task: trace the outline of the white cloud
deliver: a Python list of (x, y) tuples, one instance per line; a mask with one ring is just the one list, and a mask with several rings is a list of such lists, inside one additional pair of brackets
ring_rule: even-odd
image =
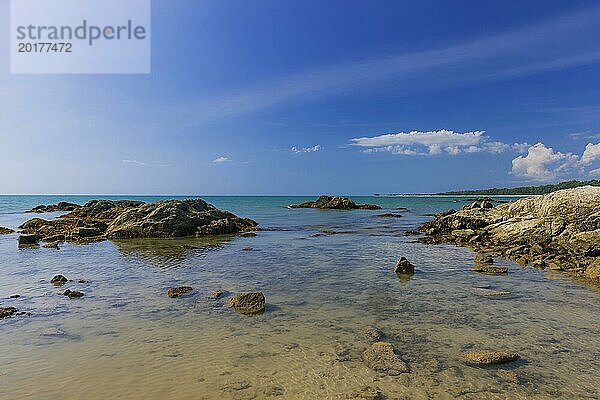
[(229, 162), (232, 160), (227, 157), (223, 156), (221, 156), (213, 160), (213, 163), (217, 163), (217, 164)]
[(442, 154), (457, 155), (464, 153), (469, 154), (483, 152), (497, 154), (512, 150), (521, 152), (530, 145), (517, 143), (511, 145), (496, 141), (491, 141), (489, 137), (484, 135), (485, 131), (475, 131), (462, 133), (449, 130), (440, 130), (426, 132), (416, 131), (387, 134), (371, 137), (364, 137), (351, 139), (352, 145), (370, 148), (362, 151), (368, 153), (387, 152), (400, 155), (438, 155)]
[(298, 154), (303, 153), (307, 153), (318, 152), (324, 149), (321, 145), (314, 145), (316, 146), (308, 147), (304, 147), (300, 148), (294, 145), (291, 149), (292, 152)]
[(126, 164), (132, 164), (141, 166), (145, 166), (148, 165), (144, 162), (136, 160), (125, 159), (121, 161)]
[[(586, 175), (586, 170), (591, 166), (594, 161), (600, 159), (600, 144), (595, 144), (589, 143), (581, 156), (571, 153), (556, 152), (551, 148), (547, 147), (542, 143), (538, 143), (530, 147), (526, 156), (519, 156), (512, 161), (512, 174), (518, 177), (530, 180), (539, 181), (549, 181), (564, 178), (578, 178)], [(600, 176), (600, 169), (592, 169), (587, 174), (593, 177)]]
[(591, 164), (596, 160), (600, 159), (600, 143), (596, 144), (590, 143), (588, 143), (583, 154), (581, 158), (581, 162), (585, 165), (589, 165)]
[(596, 168), (598, 169), (594, 169), (590, 171), (589, 172), (589, 176), (593, 178), (600, 178), (600, 168)]

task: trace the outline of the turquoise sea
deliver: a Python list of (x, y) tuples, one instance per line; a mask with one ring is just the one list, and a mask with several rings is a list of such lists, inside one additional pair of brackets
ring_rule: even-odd
[[(315, 197), (253, 197), (201, 196), (213, 205), (256, 220), (264, 230), (252, 238), (232, 237), (108, 241), (87, 245), (62, 244), (60, 249), (18, 249), (17, 234), (0, 236), (0, 306), (13, 306), (32, 315), (0, 320), (0, 399), (366, 399), (368, 390), (379, 390), (388, 399), (600, 399), (600, 347), (599, 290), (560, 274), (524, 268), (499, 258), (497, 264), (510, 267), (509, 276), (485, 276), (470, 271), (474, 253), (465, 247), (423, 245), (402, 233), (416, 228), (434, 213), (466, 205), (469, 197), (452, 196), (352, 197), (355, 202), (381, 204), (381, 211), (342, 211), (286, 208), (290, 204), (310, 200)], [(101, 198), (157, 201), (171, 196), (0, 196), (0, 226), (15, 228), (32, 217), (53, 218), (61, 213), (31, 215), (23, 212), (37, 205), (67, 201), (79, 203)], [(381, 375), (367, 368), (359, 356), (369, 343), (364, 331), (371, 326), (380, 329), (401, 354), (411, 371), (396, 377)], [(206, 297), (217, 288), (232, 293), (261, 290), (268, 300), (265, 314), (245, 317)], [(521, 361), (497, 367), (482, 368), (464, 364), (461, 353), (474, 350), (508, 350), (520, 353)], [(400, 279), (392, 272), (398, 256), (406, 256), (418, 269), (412, 279)], [(168, 287), (187, 284), (195, 288), (191, 296), (172, 300), (165, 295)], [(511, 297), (485, 298), (476, 293), (480, 287), (512, 291)], [(48, 283), (51, 277), (60, 273), (74, 280), (59, 290)], [(82, 299), (71, 300), (59, 294), (68, 287), (86, 293)], [(376, 218), (377, 213), (402, 213), (402, 218)], [(340, 234), (314, 235), (323, 231), (334, 231)]]

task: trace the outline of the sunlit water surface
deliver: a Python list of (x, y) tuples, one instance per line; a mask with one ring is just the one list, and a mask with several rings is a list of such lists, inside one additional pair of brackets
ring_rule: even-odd
[[(364, 387), (378, 388), (389, 399), (600, 399), (600, 299), (598, 290), (558, 274), (521, 268), (511, 262), (497, 260), (510, 268), (509, 276), (486, 276), (470, 272), (473, 253), (463, 247), (422, 245), (401, 234), (428, 219), (424, 214), (463, 206), (465, 198), (356, 198), (386, 207), (383, 211), (325, 211), (284, 208), (305, 198), (204, 197), (217, 206), (257, 220), (266, 230), (251, 238), (224, 237), (202, 240), (194, 239), (110, 241), (89, 245), (62, 244), (61, 249), (17, 249), (16, 234), (0, 236), (0, 304), (33, 314), (0, 320), (0, 399), (343, 399), (360, 398)], [(380, 328), (410, 366), (410, 372), (397, 377), (382, 376), (366, 367), (359, 356), (369, 344), (363, 330), (371, 326)], [(258, 290), (266, 294), (268, 306), (264, 315), (241, 316), (219, 302), (206, 299), (217, 288), (233, 293)], [(0, 226), (15, 227), (32, 216), (21, 212), (38, 204), (68, 200), (84, 203), (87, 197), (0, 197)], [(477, 349), (517, 351), (524, 359), (501, 367), (480, 368), (464, 364), (461, 353)], [(411, 280), (399, 280), (392, 270), (399, 255), (409, 257), (418, 270)], [(472, 292), (473, 287), (487, 287), (514, 292), (507, 298), (482, 298)], [(172, 300), (165, 295), (170, 286), (186, 284), (195, 288), (191, 296)], [(59, 289), (48, 282), (58, 272), (74, 281)], [(402, 218), (384, 219), (374, 215), (407, 206)], [(67, 287), (85, 292), (83, 299), (72, 300), (60, 295)], [(312, 237), (322, 229), (350, 233)], [(200, 248), (186, 250), (184, 243)]]

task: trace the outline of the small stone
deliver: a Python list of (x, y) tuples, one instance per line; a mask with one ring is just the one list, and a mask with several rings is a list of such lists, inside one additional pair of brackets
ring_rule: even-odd
[(474, 258), (474, 262), (477, 264), (486, 264), (490, 265), (494, 263), (492, 256), (486, 253), (477, 253)]
[(249, 315), (258, 314), (264, 312), (266, 306), (265, 295), (261, 292), (254, 292), (252, 293), (243, 293), (233, 297), (229, 299), (229, 305), (234, 308), (238, 313)]
[(193, 289), (192, 287), (188, 286), (179, 286), (181, 287), (176, 287), (168, 289), (167, 296), (171, 298), (176, 298), (188, 293), (192, 291)]
[(0, 319), (3, 319), (11, 316), (17, 312), (17, 309), (13, 307), (0, 307)]
[(73, 291), (69, 289), (67, 289), (63, 294), (71, 299), (80, 298), (84, 296), (84, 293), (77, 291)]
[(497, 275), (508, 274), (508, 268), (506, 267), (501, 267), (486, 265), (477, 265), (470, 269), (472, 271), (485, 274), (492, 275)]
[(401, 214), (393, 213), (384, 213), (386, 214), (381, 214), (375, 215), (375, 217), (382, 218), (401, 218), (402, 216)]
[(9, 296), (9, 298), (14, 299), (22, 297), (18, 294), (14, 294), (14, 295)]
[(245, 247), (241, 249), (244, 251), (250, 251), (255, 250), (251, 247)]
[(68, 280), (65, 276), (61, 275), (55, 275), (50, 281), (50, 283), (56, 286), (62, 286), (68, 282)]
[(477, 351), (475, 352), (468, 352), (463, 355), (464, 359), (468, 362), (480, 365), (487, 365), (502, 364), (515, 361), (521, 358), (517, 353), (512, 352), (496, 351), (483, 351), (481, 352)]
[(89, 282), (88, 281), (81, 279), (77, 282), (80, 284), (84, 284)]
[(362, 353), (362, 360), (368, 367), (378, 372), (384, 373), (391, 376), (396, 376), (409, 371), (408, 367), (396, 352), (392, 344), (387, 342), (377, 342)]
[(246, 238), (251, 237), (255, 237), (258, 235), (254, 232), (245, 232), (240, 235), (241, 236)]
[(414, 266), (409, 262), (407, 258), (403, 257), (400, 257), (397, 262), (394, 271), (398, 274), (414, 274)]
[(211, 293), (208, 297), (209, 299), (214, 300), (219, 299), (225, 292), (222, 290), (215, 290), (215, 291)]

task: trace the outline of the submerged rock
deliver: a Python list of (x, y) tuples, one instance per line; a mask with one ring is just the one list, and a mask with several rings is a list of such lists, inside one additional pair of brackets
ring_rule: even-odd
[(236, 311), (242, 314), (250, 315), (257, 314), (264, 312), (266, 305), (265, 295), (261, 292), (252, 292), (250, 293), (244, 293), (231, 297), (228, 301), (229, 305)]
[(0, 307), (0, 319), (8, 318), (17, 312), (17, 309), (13, 307)]
[(214, 300), (218, 299), (224, 295), (225, 293), (224, 291), (219, 289), (220, 290), (216, 290), (209, 295), (208, 297), (209, 299)]
[(291, 208), (308, 208), (331, 209), (338, 209), (349, 210), (356, 209), (377, 210), (382, 208), (378, 205), (366, 204), (357, 204), (353, 201), (348, 198), (344, 197), (334, 196), (330, 196), (322, 195), (316, 200), (294, 205), (290, 205)]
[(491, 208), (487, 200), (477, 207), (466, 207), (459, 211), (452, 211), (436, 215), (434, 219), (422, 225), (419, 229), (426, 236), (418, 240), (428, 244), (451, 243), (462, 246), (469, 246), (482, 253), (489, 252), (513, 260), (523, 266), (527, 265), (542, 269), (553, 268), (557, 271), (565, 271), (578, 276), (585, 276), (585, 271), (593, 266), (594, 258), (600, 255), (600, 187), (585, 186), (573, 189), (561, 190), (545, 195), (526, 198)]
[(11, 234), (15, 232), (15, 231), (9, 228), (4, 227), (0, 227), (0, 235), (9, 234)]
[(20, 247), (33, 246), (38, 246), (39, 244), (39, 236), (35, 234), (21, 234), (18, 239), (18, 243)]
[(56, 286), (61, 286), (67, 283), (68, 281), (68, 279), (64, 276), (59, 274), (59, 275), (54, 276), (50, 281), (50, 283)]
[(251, 247), (245, 247), (241, 249), (244, 251), (251, 251), (255, 250)]
[(387, 342), (376, 342), (362, 353), (362, 360), (368, 367), (378, 372), (384, 373), (391, 376), (396, 376), (409, 371), (408, 367), (396, 352), (392, 344)]
[(23, 236), (32, 235), (50, 242), (61, 241), (88, 243), (107, 239), (142, 238), (161, 238), (232, 234), (255, 229), (257, 223), (247, 218), (240, 218), (230, 212), (222, 211), (200, 199), (189, 199), (187, 200), (166, 200), (148, 204), (137, 201), (123, 201), (100, 200), (90, 201), (83, 206), (79, 206), (69, 213), (52, 220), (34, 218), (21, 225)]
[(413, 265), (409, 262), (407, 258), (402, 256), (397, 261), (394, 271), (398, 274), (414, 274), (415, 269)]
[(63, 294), (63, 295), (68, 297), (71, 299), (80, 298), (84, 296), (84, 293), (77, 291), (73, 291), (69, 289), (67, 289)]
[(490, 255), (486, 253), (477, 253), (474, 258), (474, 262), (477, 264), (487, 264), (489, 265), (494, 263), (493, 257)]
[(179, 286), (181, 287), (177, 287), (169, 288), (167, 292), (167, 296), (171, 298), (176, 298), (193, 291), (193, 288), (189, 286)]
[(376, 327), (372, 326), (368, 326), (370, 327), (365, 328), (363, 332), (363, 334), (367, 340), (368, 341), (372, 343), (376, 342), (380, 342), (385, 338), (385, 334), (381, 330)]
[(382, 218), (399, 218), (404, 217), (400, 214), (394, 213), (384, 213), (386, 214), (381, 214), (375, 215), (375, 217)]
[(240, 235), (240, 236), (248, 238), (246, 237), (255, 237), (258, 235), (254, 232), (245, 232)]
[(494, 297), (507, 296), (512, 295), (512, 292), (508, 291), (504, 291), (496, 290), (485, 288), (472, 288), (472, 292), (477, 295), (485, 297)]
[(68, 211), (72, 211), (77, 209), (81, 207), (80, 205), (72, 203), (66, 202), (60, 202), (53, 205), (41, 205), (37, 206), (30, 210), (26, 211), (28, 213), (45, 213), (49, 212)]
[(477, 265), (471, 268), (471, 272), (472, 271), (485, 274), (496, 275), (508, 274), (508, 268), (506, 267), (501, 267), (482, 264), (481, 265)]
[(477, 351), (475, 352), (469, 352), (464, 354), (463, 357), (467, 362), (480, 365), (487, 365), (502, 364), (515, 361), (521, 358), (517, 353), (512, 352), (496, 351)]

